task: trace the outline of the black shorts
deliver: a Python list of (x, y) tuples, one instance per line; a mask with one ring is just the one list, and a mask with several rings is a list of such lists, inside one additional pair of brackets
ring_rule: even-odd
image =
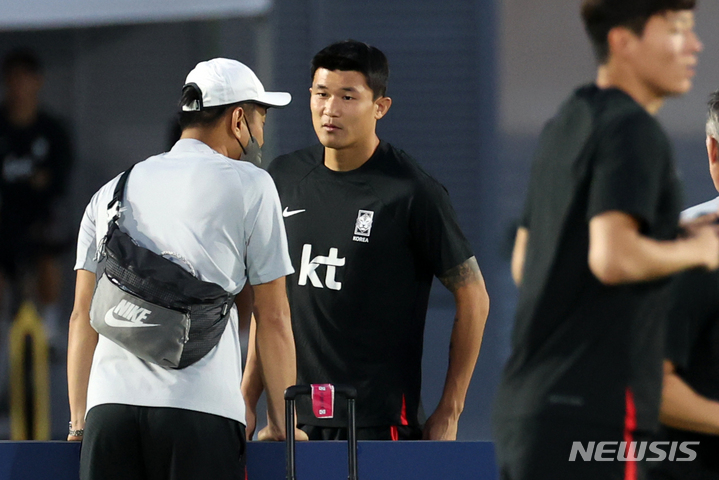
[[(401, 426), (371, 427), (357, 427), (356, 432), (357, 440), (420, 440), (422, 437), (422, 428), (415, 426), (399, 425)], [(298, 427), (308, 434), (309, 440), (347, 440), (347, 428), (342, 428), (324, 427), (309, 425), (298, 425)]]
[(246, 443), (244, 426), (239, 422), (211, 414), (175, 408), (153, 407), (144, 407), (116, 404), (105, 404), (94, 407), (88, 412), (81, 452), (80, 469), (80, 480), (190, 480), (207, 479), (246, 480), (245, 459)]
[(646, 441), (651, 439), (650, 435), (634, 432), (628, 433), (621, 429), (600, 425), (574, 423), (564, 420), (531, 418), (520, 420), (505, 421), (495, 426), (495, 448), (497, 459), (497, 466), (501, 480), (646, 480), (645, 462), (617, 461), (617, 452), (605, 454), (599, 458), (613, 458), (613, 460), (596, 461), (594, 456), (586, 462), (577, 449), (572, 462), (572, 450), (576, 442), (581, 442), (585, 455), (591, 441), (595, 448), (602, 442), (611, 442), (615, 446), (628, 439), (625, 435), (630, 435), (632, 441)]

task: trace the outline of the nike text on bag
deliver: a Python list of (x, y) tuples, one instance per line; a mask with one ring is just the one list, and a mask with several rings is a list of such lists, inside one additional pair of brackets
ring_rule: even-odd
[(184, 368), (200, 360), (218, 343), (227, 325), (234, 297), (217, 284), (200, 280), (176, 263), (136, 244), (130, 236), (120, 230), (118, 224), (125, 186), (131, 168), (120, 177), (112, 202), (107, 207), (116, 209), (109, 223), (108, 232), (99, 251), (98, 279), (93, 297), (90, 314), (92, 326), (97, 332), (144, 360), (167, 368)]

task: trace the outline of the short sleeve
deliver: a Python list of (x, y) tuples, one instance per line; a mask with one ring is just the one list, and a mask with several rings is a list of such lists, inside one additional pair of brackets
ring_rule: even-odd
[(451, 204), (449, 196), (445, 188), (437, 182), (427, 181), (417, 191), (412, 201), (410, 217), (410, 226), (413, 244), (420, 258), (425, 259), (434, 275), (440, 277), (450, 269), (462, 263), (473, 256), (471, 248), (459, 225), (457, 216)]
[(654, 223), (656, 205), (661, 194), (670, 151), (666, 137), (654, 119), (644, 112), (637, 112), (614, 122), (601, 134), (599, 143), (591, 168), (587, 220), (606, 211), (617, 210), (631, 215), (648, 225)]
[(679, 370), (687, 368), (693, 346), (696, 344), (707, 320), (711, 320), (716, 314), (711, 307), (715, 300), (718, 293), (716, 287), (718, 283), (716, 272), (709, 272), (702, 270), (690, 270), (677, 276), (672, 283), (672, 303), (668, 313), (668, 321), (666, 350), (665, 357), (677, 366)]
[(97, 269), (97, 262), (95, 259), (97, 249), (96, 232), (97, 193), (87, 206), (83, 215), (81, 222), (78, 236), (77, 247), (76, 261), (74, 269), (77, 270), (81, 269), (90, 271), (95, 273)]
[(258, 195), (253, 198), (253, 204), (247, 207), (247, 214), (245, 218), (245, 229), (247, 241), (247, 256), (246, 261), (248, 278), (251, 285), (255, 285), (269, 282), (294, 272), (289, 255), (287, 239), (282, 216), (279, 197), (273, 181), (265, 171), (257, 180)]

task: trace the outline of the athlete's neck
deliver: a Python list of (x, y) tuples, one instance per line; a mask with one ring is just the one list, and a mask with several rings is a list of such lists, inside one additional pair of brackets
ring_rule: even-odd
[(635, 76), (631, 70), (624, 69), (617, 65), (610, 64), (600, 65), (597, 75), (596, 84), (599, 88), (605, 89), (610, 88), (616, 88), (623, 91), (631, 97), (640, 105), (651, 114), (655, 115), (663, 105), (665, 96), (659, 94), (648, 85)]
[(324, 152), (324, 165), (331, 170), (341, 172), (354, 170), (360, 167), (370, 159), (379, 145), (380, 141), (375, 133), (368, 141), (339, 149), (325, 147)]
[(190, 127), (183, 130), (180, 139), (193, 139), (201, 141), (217, 152), (229, 158), (235, 159), (239, 159), (239, 154), (236, 150), (240, 148), (235, 144), (227, 139), (227, 135), (223, 135), (219, 129), (215, 128)]

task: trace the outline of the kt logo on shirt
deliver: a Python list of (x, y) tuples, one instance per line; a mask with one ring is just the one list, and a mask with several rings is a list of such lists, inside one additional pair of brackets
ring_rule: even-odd
[(345, 265), (345, 258), (338, 258), (338, 248), (330, 248), (328, 256), (323, 256), (319, 255), (312, 258), (312, 245), (306, 243), (303, 247), (301, 261), (298, 284), (301, 286), (306, 286), (308, 279), (315, 288), (325, 288), (316, 271), (320, 265), (326, 265), (325, 283), (328, 288), (334, 290), (341, 290), (342, 286), (341, 282), (336, 281), (336, 269)]

